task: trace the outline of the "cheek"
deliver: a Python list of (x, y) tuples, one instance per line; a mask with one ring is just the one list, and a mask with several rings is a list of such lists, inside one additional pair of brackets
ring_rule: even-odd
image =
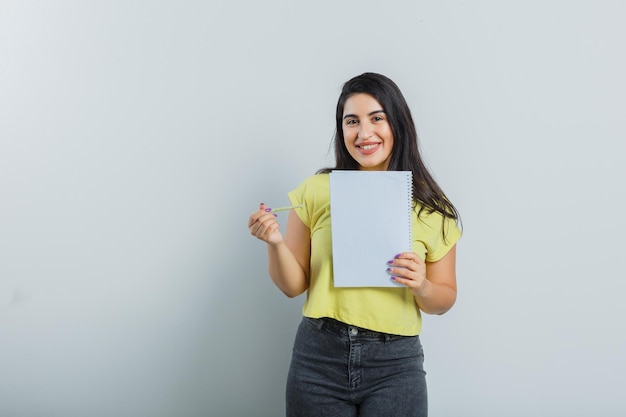
[(354, 132), (352, 130), (343, 128), (342, 133), (343, 131), (344, 144), (347, 146), (352, 142), (355, 140), (356, 136)]
[(386, 126), (385, 124), (384, 131), (385, 137), (392, 140), (393, 138), (393, 136), (391, 128), (388, 124)]

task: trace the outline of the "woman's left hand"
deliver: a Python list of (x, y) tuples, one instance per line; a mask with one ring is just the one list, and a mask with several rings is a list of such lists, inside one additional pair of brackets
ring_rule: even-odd
[(426, 264), (415, 252), (404, 252), (395, 256), (392, 260), (388, 261), (388, 267), (387, 272), (391, 275), (391, 279), (398, 284), (404, 285), (410, 289), (415, 296), (419, 296), (423, 288), (426, 281)]

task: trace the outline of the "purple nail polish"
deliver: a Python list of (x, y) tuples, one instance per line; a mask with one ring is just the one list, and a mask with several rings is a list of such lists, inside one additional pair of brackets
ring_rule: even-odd
[(395, 276), (391, 276), (393, 277), (390, 277), (390, 280), (395, 282), (396, 281), (396, 277)]
[(391, 268), (387, 268), (386, 270), (387, 272), (391, 272)]
[(275, 213), (273, 213), (274, 217), (275, 217), (279, 216)]
[(399, 258), (401, 255), (401, 253), (400, 253), (396, 255), (395, 254), (394, 259), (395, 259)]
[(267, 208), (263, 211), (267, 212), (271, 212), (271, 208)]
[(389, 260), (388, 262), (387, 260), (387, 264), (392, 264), (393, 262), (393, 260)]

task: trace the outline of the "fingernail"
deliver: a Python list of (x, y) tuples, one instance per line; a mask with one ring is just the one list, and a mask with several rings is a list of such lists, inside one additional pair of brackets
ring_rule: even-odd
[(396, 281), (396, 277), (395, 276), (391, 276), (393, 277), (390, 277), (390, 280), (395, 282)]
[(275, 217), (279, 216), (275, 213), (273, 213), (274, 217)]
[(386, 262), (388, 263), (386, 264), (391, 264), (395, 261), (392, 260), (390, 260)]
[(391, 268), (387, 268), (386, 270), (387, 272), (391, 272)]
[(398, 254), (393, 257), (396, 259), (400, 257), (401, 255), (401, 253)]
[(271, 212), (271, 208), (267, 208), (263, 211), (267, 212)]

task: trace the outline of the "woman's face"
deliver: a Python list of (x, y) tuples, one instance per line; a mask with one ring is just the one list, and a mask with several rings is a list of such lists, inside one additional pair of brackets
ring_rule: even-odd
[(342, 128), (345, 145), (349, 153), (360, 166), (360, 170), (387, 170), (391, 156), (394, 140), (387, 116), (382, 107), (375, 98), (368, 94), (359, 93), (351, 96), (345, 101), (343, 112)]

